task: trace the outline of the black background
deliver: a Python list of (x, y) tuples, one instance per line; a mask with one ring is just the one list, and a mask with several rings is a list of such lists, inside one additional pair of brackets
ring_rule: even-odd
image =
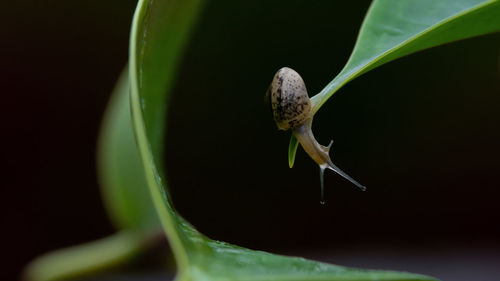
[[(326, 103), (316, 116), (313, 130), (321, 144), (333, 139), (332, 157), (336, 164), (369, 189), (363, 193), (334, 173), (326, 173), (327, 206), (319, 205), (318, 168), (299, 147), (295, 168), (289, 169), (287, 163), (288, 133), (278, 132), (263, 101), (263, 95), (275, 71), (282, 66), (292, 67), (301, 74), (311, 95), (318, 92), (339, 72), (349, 56), (369, 1), (357, 1), (352, 3), (289, 1), (269, 2), (211, 1), (206, 6), (186, 50), (169, 105), (166, 156), (168, 181), (176, 207), (183, 216), (209, 237), (260, 250), (313, 257), (321, 253), (355, 252), (364, 249), (410, 252), (414, 249), (430, 249), (453, 253), (472, 248), (498, 249), (500, 230), (499, 182), (500, 137), (499, 34), (492, 34), (430, 49), (392, 62), (366, 74), (345, 86)], [(34, 257), (49, 250), (93, 240), (115, 232), (102, 207), (96, 176), (95, 155), (97, 133), (110, 91), (127, 60), (129, 27), (136, 1), (14, 1), (0, 11), (2, 43), (0, 48), (2, 97), (2, 236), (5, 280), (16, 279), (22, 267)]]

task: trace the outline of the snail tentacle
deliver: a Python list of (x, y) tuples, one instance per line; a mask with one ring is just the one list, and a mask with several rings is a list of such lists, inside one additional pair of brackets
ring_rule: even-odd
[(322, 197), (321, 201), (324, 205), (324, 170), (328, 168), (329, 169), (334, 171), (364, 191), (366, 190), (366, 187), (362, 185), (344, 172), (333, 163), (329, 155), (330, 149), (333, 143), (333, 141), (327, 146), (320, 145), (315, 138), (312, 131), (311, 127), (312, 123), (312, 119), (309, 119), (301, 125), (295, 128), (293, 132), (295, 136), (301, 144), (303, 148), (310, 157), (319, 165), (320, 169), (320, 173), (321, 193)]
[(331, 160), (330, 160), (327, 166), (327, 168), (334, 171), (358, 187), (363, 191), (366, 191), (366, 187), (358, 182), (348, 175), (335, 165), (333, 164)]

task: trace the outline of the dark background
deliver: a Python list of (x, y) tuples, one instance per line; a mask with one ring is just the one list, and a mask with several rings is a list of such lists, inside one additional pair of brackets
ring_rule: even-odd
[[(258, 2), (212, 1), (207, 4), (186, 50), (169, 105), (166, 156), (168, 181), (176, 207), (183, 216), (209, 237), (251, 248), (286, 254), (294, 254), (351, 266), (398, 269), (430, 274), (448, 281), (468, 273), (477, 280), (487, 280), (487, 266), (500, 262), (499, 147), (500, 135), (499, 34), (486, 35), (420, 52), (390, 63), (366, 74), (345, 86), (324, 105), (316, 116), (313, 130), (320, 143), (326, 144), (333, 138), (332, 158), (337, 165), (369, 189), (364, 193), (331, 171), (325, 177), (327, 205), (319, 205), (318, 168), (299, 147), (295, 168), (289, 170), (287, 162), (288, 132), (278, 132), (262, 99), (275, 70), (283, 66), (292, 67), (301, 74), (311, 95), (317, 93), (341, 70), (351, 51), (369, 1), (342, 3), (330, 1), (264, 1)], [(95, 153), (100, 120), (111, 90), (127, 59), (129, 27), (136, 1), (13, 1), (0, 10), (2, 110), (2, 206), (3, 280), (14, 280), (27, 262), (41, 253), (103, 237), (115, 232), (102, 207), (96, 176)]]

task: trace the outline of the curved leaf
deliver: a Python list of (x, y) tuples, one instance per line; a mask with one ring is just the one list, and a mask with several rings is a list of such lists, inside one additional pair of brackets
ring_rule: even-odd
[(154, 229), (161, 227), (157, 216), (147, 187), (132, 128), (130, 110), (128, 67), (126, 67), (120, 78), (108, 104), (103, 120), (98, 145), (98, 170), (102, 195), (109, 215), (117, 228), (145, 230)]
[[(311, 98), (314, 114), (339, 89), (344, 85), (355, 78), (385, 63), (418, 51), (450, 42), (484, 34), (500, 31), (500, 0), (404, 0), (399, 1), (383, 0), (375, 0), (372, 4), (361, 27), (354, 49), (347, 63), (340, 73), (319, 93)], [(294, 159), (297, 148), (289, 147), (289, 159)]]
[(280, 256), (258, 251), (250, 250), (209, 239), (190, 226), (174, 209), (166, 184), (163, 168), (162, 157), (165, 119), (167, 107), (167, 100), (181, 51), (202, 1), (166, 0), (144, 0), (139, 2), (133, 22), (130, 54), (131, 103), (134, 129), (148, 184), (157, 211), (177, 261), (179, 280), (381, 280), (435, 280), (421, 275), (388, 271), (363, 270), (353, 269), (297, 258)]
[(99, 166), (101, 189), (108, 212), (116, 227), (122, 230), (111, 236), (87, 243), (50, 252), (35, 259), (28, 265), (25, 271), (25, 280), (42, 281), (64, 280), (97, 273), (108, 268), (130, 260), (156, 237), (160, 226), (144, 177), (131, 125), (129, 90), (128, 68), (124, 69), (110, 98), (103, 122), (99, 140)]
[(57, 250), (43, 255), (37, 258), (30, 263), (25, 270), (24, 275), (24, 280), (43, 281), (66, 280), (93, 274), (100, 272), (111, 267), (116, 266), (130, 260), (146, 246), (150, 237), (145, 236), (143, 232), (125, 231), (120, 232), (98, 240), (72, 247)]
[(130, 48), (131, 105), (133, 124), (147, 182), (157, 212), (173, 251), (179, 268), (186, 268), (188, 263), (188, 250), (195, 239), (190, 237), (198, 234), (176, 214), (167, 190), (163, 168), (162, 157), (167, 96), (171, 86), (182, 48), (186, 41), (188, 33), (201, 6), (201, 0), (187, 1), (180, 0), (164, 1), (139, 1), (132, 25)]

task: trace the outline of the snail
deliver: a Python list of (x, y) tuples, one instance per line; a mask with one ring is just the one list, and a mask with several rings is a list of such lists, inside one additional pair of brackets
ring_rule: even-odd
[(304, 81), (298, 73), (292, 69), (287, 67), (283, 67), (277, 71), (266, 94), (265, 100), (270, 103), (275, 123), (279, 130), (286, 130), (291, 129), (293, 133), (309, 156), (319, 165), (320, 171), (321, 197), (321, 204), (325, 204), (324, 191), (324, 170), (327, 168), (334, 171), (364, 191), (366, 188), (337, 167), (330, 158), (329, 153), (333, 141), (327, 146), (320, 145), (316, 140), (312, 132), (312, 122), (313, 118), (312, 105), (308, 95)]

